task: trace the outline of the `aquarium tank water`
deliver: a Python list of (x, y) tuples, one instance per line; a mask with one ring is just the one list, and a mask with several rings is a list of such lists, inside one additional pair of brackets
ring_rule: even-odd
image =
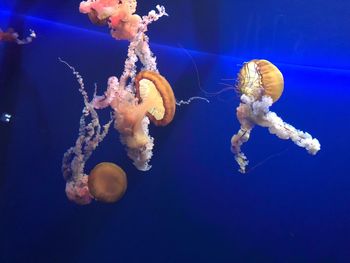
[(349, 170), (350, 98), (350, 0), (265, 0), (201, 0), (74, 0), (0, 0), (0, 263), (130, 263), (350, 263), (350, 174)]

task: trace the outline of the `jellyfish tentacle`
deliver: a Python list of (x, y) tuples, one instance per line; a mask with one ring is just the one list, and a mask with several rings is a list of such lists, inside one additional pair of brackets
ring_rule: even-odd
[(19, 45), (23, 45), (28, 44), (32, 42), (35, 37), (36, 39), (36, 33), (32, 30), (30, 28), (30, 35), (24, 38), (25, 39), (19, 39), (18, 37), (18, 33), (16, 36), (15, 42)]
[[(248, 164), (249, 162), (246, 156), (241, 150), (241, 146), (246, 142), (249, 140), (251, 131), (254, 127), (254, 122), (250, 120), (251, 113), (251, 109), (250, 108), (247, 104), (243, 103), (241, 103), (237, 109), (237, 113), (236, 114), (239, 121), (241, 125), (240, 130), (236, 133), (238, 134), (233, 135), (231, 139), (231, 150), (235, 155), (235, 159), (238, 164), (239, 164), (240, 170), (238, 170), (242, 173), (245, 173), (245, 168)], [(249, 101), (253, 99), (247, 97), (246, 100)]]
[[(148, 29), (148, 25), (156, 21), (163, 16), (169, 16), (165, 11), (165, 7), (157, 5), (156, 7), (158, 12), (151, 10), (147, 16), (143, 16), (136, 35), (132, 40), (128, 48), (128, 56), (125, 62), (124, 72), (120, 78), (120, 83), (121, 87), (127, 87), (131, 89), (136, 75), (136, 63), (139, 59), (143, 66), (142, 70), (147, 70), (151, 71), (158, 72), (156, 58), (153, 54), (149, 46), (149, 38), (145, 33)], [(130, 77), (131, 81), (130, 84), (127, 86), (127, 81)]]
[(185, 105), (189, 105), (192, 101), (199, 100), (206, 101), (204, 102), (210, 103), (210, 101), (206, 98), (198, 96), (195, 96), (188, 99), (189, 100), (184, 100), (176, 101), (176, 105), (178, 106)]
[[(88, 184), (88, 175), (84, 173), (84, 168), (86, 162), (102, 140), (105, 138), (112, 123), (113, 119), (101, 127), (98, 115), (93, 106), (89, 101), (88, 95), (85, 89), (82, 76), (71, 66), (65, 61), (61, 59), (58, 60), (68, 66), (73, 72), (79, 84), (79, 90), (82, 95), (84, 103), (84, 106), (80, 120), (79, 134), (74, 147), (69, 148), (63, 156), (62, 165), (62, 169), (63, 175), (66, 181), (66, 192), (68, 199), (82, 205), (90, 203), (92, 199), (92, 196), (89, 191)], [(91, 121), (87, 123), (86, 119), (90, 117)]]
[(245, 173), (246, 169), (245, 167), (249, 164), (249, 162), (246, 156), (241, 150), (241, 146), (246, 142), (249, 140), (251, 129), (247, 130), (242, 128), (238, 131), (238, 133), (232, 136), (231, 141), (231, 150), (235, 155), (235, 159), (238, 164), (240, 168), (239, 170), (241, 173)]
[(261, 100), (253, 102), (251, 106), (252, 109), (250, 118), (256, 123), (263, 127), (268, 127), (270, 134), (275, 134), (278, 138), (283, 139), (290, 139), (297, 145), (304, 148), (311, 154), (315, 155), (320, 149), (320, 144), (318, 140), (314, 138), (308, 133), (298, 130), (291, 125), (285, 122), (275, 113), (269, 110), (269, 109), (272, 104), (272, 98), (268, 96), (263, 96)]
[(268, 124), (269, 131), (271, 134), (275, 134), (278, 138), (283, 139), (290, 139), (297, 145), (306, 149), (309, 154), (315, 155), (320, 149), (320, 144), (318, 140), (314, 138), (308, 133), (297, 129), (285, 122), (273, 112), (269, 112), (266, 116), (265, 120)]
[(96, 89), (95, 91), (92, 102), (92, 104), (95, 109), (103, 109), (109, 106), (111, 106), (110, 105), (117, 95), (117, 94), (119, 87), (119, 82), (117, 77), (113, 76), (112, 76), (108, 79), (106, 92), (102, 96), (98, 95), (97, 94)]
[(153, 155), (154, 139), (149, 133), (149, 127), (150, 122), (149, 118), (146, 116), (142, 119), (140, 128), (136, 134), (135, 132), (132, 136), (123, 134), (120, 135), (120, 139), (122, 143), (128, 147), (126, 147), (128, 157), (132, 160), (134, 165), (138, 170), (142, 171), (146, 171), (150, 170), (152, 166), (149, 163)]
[(130, 78), (132, 84), (128, 86), (131, 91), (134, 78), (136, 76), (137, 68), (136, 64), (138, 60), (138, 55), (137, 57), (136, 51), (139, 37), (137, 35), (136, 39), (129, 44), (127, 58), (125, 61), (124, 70), (120, 78), (120, 87), (122, 88), (126, 88), (128, 79)]

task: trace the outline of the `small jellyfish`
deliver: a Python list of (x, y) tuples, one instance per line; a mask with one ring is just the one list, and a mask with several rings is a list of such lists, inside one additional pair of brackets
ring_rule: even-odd
[(240, 167), (239, 172), (246, 173), (246, 167), (249, 162), (246, 156), (241, 150), (241, 145), (249, 140), (251, 130), (257, 125), (268, 128), (270, 133), (275, 135), (281, 139), (290, 139), (297, 145), (306, 149), (310, 154), (315, 155), (320, 149), (320, 145), (319, 141), (308, 133), (298, 130), (291, 125), (286, 123), (275, 113), (269, 110), (270, 106), (279, 99), (282, 94), (284, 87), (284, 81), (283, 76), (277, 67), (267, 60), (258, 60), (254, 59), (244, 64), (238, 75), (238, 82), (237, 91), (241, 94), (240, 98), (241, 102), (237, 110), (236, 114), (241, 126), (239, 131), (231, 138), (231, 150), (235, 155), (235, 159)]
[(0, 43), (1, 41), (8, 42), (14, 42), (18, 44), (18, 45), (22, 45), (27, 44), (33, 41), (34, 38), (36, 38), (36, 33), (32, 30), (30, 30), (30, 35), (23, 39), (19, 39), (19, 34), (12, 28), (10, 28), (6, 31), (5, 32), (0, 29)]
[(102, 162), (94, 167), (90, 174), (88, 178), (88, 187), (91, 194), (94, 198), (98, 201), (109, 203), (116, 202), (122, 198), (127, 188), (127, 178), (125, 173), (123, 169), (113, 163), (106, 162)]

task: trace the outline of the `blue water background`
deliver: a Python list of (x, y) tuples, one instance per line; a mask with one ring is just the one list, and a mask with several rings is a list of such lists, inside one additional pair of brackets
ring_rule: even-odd
[[(10, 2), (4, 2), (0, 14), (0, 27), (16, 24), (24, 34), (32, 27), (39, 36), (31, 45), (22, 46), (0, 43), (1, 110), (13, 114), (12, 123), (1, 125), (0, 210), (0, 262), (262, 262), (350, 262), (350, 179), (349, 164), (350, 104), (350, 64), (349, 17), (350, 4), (346, 1), (314, 1), (219, 1), (215, 4), (205, 0), (199, 9), (196, 1), (163, 2), (171, 16), (160, 20), (149, 27), (152, 48), (158, 59), (159, 71), (171, 82), (177, 100), (206, 95), (201, 90), (216, 92), (226, 87), (223, 83), (234, 86), (237, 73), (244, 62), (254, 58), (267, 58), (279, 67), (285, 78), (285, 89), (282, 98), (271, 108), (287, 122), (302, 130), (309, 132), (321, 141), (321, 151), (313, 157), (291, 142), (281, 140), (258, 127), (252, 132), (250, 141), (243, 148), (253, 167), (273, 155), (247, 175), (239, 174), (230, 147), (230, 138), (240, 128), (234, 112), (240, 100), (233, 90), (208, 98), (211, 102), (195, 101), (190, 105), (177, 108), (174, 121), (166, 128), (150, 127), (156, 142), (150, 172), (139, 172), (132, 165), (119, 141), (117, 132), (113, 129), (88, 161), (86, 171), (91, 170), (98, 162), (109, 161), (120, 165), (128, 174), (128, 189), (124, 198), (116, 204), (108, 205), (95, 202), (87, 206), (78, 206), (66, 200), (61, 169), (62, 154), (75, 143), (83, 103), (76, 80), (69, 69), (57, 60), (59, 56), (75, 66), (84, 78), (88, 92), (91, 96), (96, 82), (100, 93), (104, 91), (108, 76), (122, 74), (128, 43), (114, 41), (104, 28), (96, 28), (76, 10), (77, 3), (70, 1), (53, 7), (43, 3), (14, 13)], [(154, 7), (157, 1), (146, 1), (139, 6), (140, 15)], [(194, 65), (182, 46), (188, 51), (198, 67), (199, 85)], [(101, 121), (108, 121), (109, 110), (101, 111)]]

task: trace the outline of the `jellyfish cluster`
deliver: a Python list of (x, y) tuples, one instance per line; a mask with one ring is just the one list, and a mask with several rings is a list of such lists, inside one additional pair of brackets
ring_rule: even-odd
[[(112, 125), (118, 131), (121, 143), (125, 146), (128, 156), (138, 170), (146, 171), (151, 168), (150, 162), (154, 145), (154, 139), (149, 132), (150, 123), (159, 126), (166, 126), (174, 119), (176, 105), (188, 104), (193, 100), (207, 100), (201, 97), (193, 97), (186, 101), (177, 102), (170, 84), (158, 71), (156, 59), (149, 46), (149, 39), (146, 33), (150, 24), (167, 14), (164, 7), (159, 5), (145, 16), (136, 15), (137, 0), (87, 0), (80, 3), (79, 11), (87, 15), (93, 24), (109, 27), (111, 36), (116, 39), (129, 41), (128, 51), (124, 66), (124, 70), (120, 77), (112, 76), (108, 78), (106, 90), (103, 95), (97, 95), (96, 90), (91, 100), (86, 92), (82, 76), (70, 65), (65, 61), (59, 60), (70, 68), (75, 76), (80, 86), (79, 90), (83, 97), (84, 105), (80, 122), (79, 134), (74, 146), (68, 149), (63, 158), (62, 169), (66, 184), (66, 194), (68, 199), (82, 205), (89, 204), (92, 200), (96, 200), (109, 203), (118, 201), (125, 193), (127, 186), (127, 177), (123, 169), (115, 164), (103, 162), (95, 166), (88, 176), (85, 172), (85, 164), (101, 141), (106, 137)], [(269, 132), (282, 139), (290, 139), (299, 146), (304, 148), (311, 154), (316, 154), (320, 149), (320, 143), (308, 133), (299, 130), (284, 121), (275, 113), (270, 111), (270, 107), (281, 97), (284, 87), (284, 77), (277, 67), (267, 60), (259, 60), (255, 59), (244, 64), (238, 75), (237, 91), (240, 95), (240, 102), (236, 113), (241, 129), (231, 138), (231, 149), (239, 166), (239, 171), (244, 174), (249, 161), (241, 149), (242, 145), (249, 140), (250, 134), (255, 125), (268, 128)], [(101, 126), (97, 110), (111, 108), (111, 119), (105, 124)], [(141, 63), (142, 67), (138, 70), (137, 62)]]
[(30, 35), (22, 39), (19, 38), (19, 34), (12, 28), (10, 28), (6, 31), (2, 31), (1, 27), (0, 29), (0, 42), (13, 42), (19, 45), (21, 45), (28, 44), (32, 42), (35, 37), (36, 39), (36, 33), (32, 30), (30, 30)]
[(267, 60), (259, 60), (255, 59), (244, 64), (238, 75), (238, 81), (237, 90), (240, 95), (240, 103), (236, 110), (237, 118), (241, 125), (239, 131), (231, 138), (231, 149), (235, 156), (235, 159), (239, 166), (239, 170), (242, 174), (246, 172), (246, 167), (249, 162), (246, 156), (241, 150), (242, 145), (249, 140), (251, 132), (255, 125), (268, 128), (269, 132), (276, 135), (280, 139), (290, 139), (297, 145), (306, 149), (308, 153), (315, 155), (320, 149), (320, 145), (319, 141), (308, 133), (297, 129), (285, 122), (275, 113), (270, 111), (270, 107), (281, 97), (284, 87), (284, 81), (283, 76), (277, 67)]
[[(137, 4), (136, 0), (122, 0), (118, 1), (106, 0), (89, 0), (80, 2), (80, 12), (86, 14), (95, 25), (108, 25), (111, 35), (116, 39), (129, 40), (128, 54), (125, 63), (124, 71), (120, 77), (112, 76), (108, 79), (106, 90), (103, 95), (94, 94), (93, 98), (90, 100), (84, 86), (83, 78), (75, 69), (66, 62), (62, 60), (73, 72), (77, 79), (84, 102), (84, 108), (80, 122), (79, 135), (74, 146), (68, 149), (63, 158), (62, 169), (66, 184), (66, 194), (69, 199), (79, 204), (88, 204), (94, 199), (105, 202), (114, 202), (120, 199), (126, 189), (126, 178), (125, 173), (119, 166), (108, 163), (98, 164), (88, 176), (84, 170), (86, 162), (98, 145), (106, 136), (110, 127), (114, 122), (114, 127), (119, 133), (121, 142), (125, 147), (136, 168), (144, 172), (151, 168), (150, 162), (155, 139), (150, 136), (148, 127), (151, 122), (157, 126), (164, 126), (172, 122), (175, 112), (176, 102), (172, 88), (166, 79), (159, 73), (155, 57), (149, 47), (149, 39), (146, 34), (149, 24), (168, 14), (163, 6), (156, 6), (157, 11), (152, 10), (145, 16), (141, 17), (135, 14)], [(102, 127), (100, 123), (97, 110), (107, 108), (112, 108), (111, 120)], [(139, 71), (136, 64), (140, 60), (142, 67)]]

